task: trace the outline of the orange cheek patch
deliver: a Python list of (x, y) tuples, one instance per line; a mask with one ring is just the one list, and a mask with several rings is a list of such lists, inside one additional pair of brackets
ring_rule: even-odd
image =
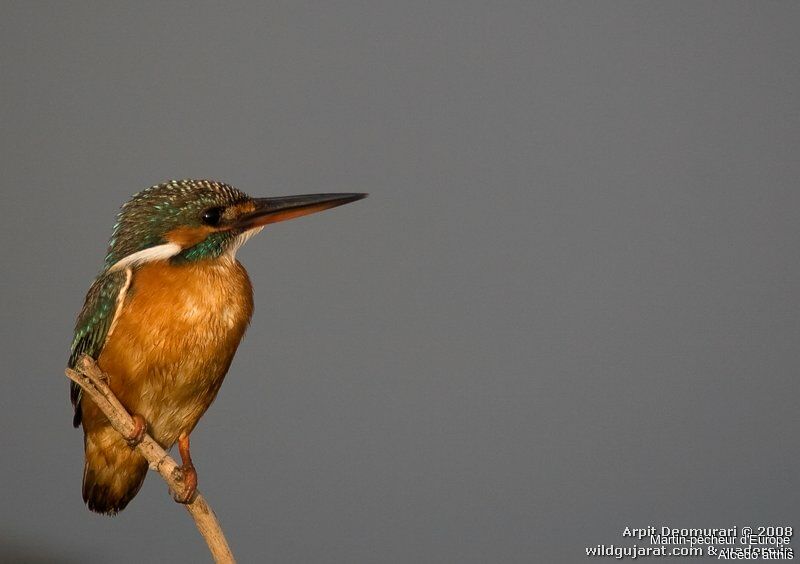
[(165, 237), (167, 241), (180, 245), (184, 249), (191, 247), (205, 240), (209, 234), (216, 230), (207, 226), (201, 226), (197, 227), (179, 227), (167, 233)]
[(247, 201), (236, 205), (230, 209), (234, 210), (233, 217), (237, 217), (255, 211), (255, 205), (253, 201)]

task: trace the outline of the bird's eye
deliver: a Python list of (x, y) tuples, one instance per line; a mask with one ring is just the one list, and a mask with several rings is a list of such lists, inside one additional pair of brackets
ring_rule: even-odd
[(215, 208), (210, 208), (204, 211), (201, 216), (201, 221), (205, 224), (211, 226), (217, 226), (221, 221), (224, 209), (220, 207), (213, 207)]

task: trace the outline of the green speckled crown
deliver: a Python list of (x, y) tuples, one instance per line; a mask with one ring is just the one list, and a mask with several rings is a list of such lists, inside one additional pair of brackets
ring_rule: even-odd
[[(208, 180), (174, 180), (153, 186), (140, 192), (122, 206), (110, 240), (104, 266), (105, 271), (125, 257), (142, 250), (166, 243), (165, 234), (180, 226), (201, 226), (200, 216), (203, 210), (217, 206), (227, 206), (249, 200), (249, 196), (227, 184)], [(221, 231), (210, 235), (206, 240), (180, 253), (175, 260), (193, 260), (218, 256), (224, 252), (229, 242), (239, 234), (234, 231)]]

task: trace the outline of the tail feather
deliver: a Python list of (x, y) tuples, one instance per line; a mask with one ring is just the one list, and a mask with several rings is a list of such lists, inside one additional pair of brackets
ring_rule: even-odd
[(114, 515), (125, 508), (141, 487), (147, 474), (148, 466), (146, 459), (128, 445), (122, 437), (110, 426), (103, 426), (85, 434), (85, 464), (83, 478), (83, 498), (90, 510), (101, 514)]

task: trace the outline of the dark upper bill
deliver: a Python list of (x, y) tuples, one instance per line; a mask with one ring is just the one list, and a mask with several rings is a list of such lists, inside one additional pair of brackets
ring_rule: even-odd
[(329, 194), (313, 194), (266, 198), (258, 198), (254, 200), (255, 209), (239, 218), (236, 222), (236, 228), (250, 229), (307, 215), (356, 201), (366, 197), (367, 193), (331, 193)]

